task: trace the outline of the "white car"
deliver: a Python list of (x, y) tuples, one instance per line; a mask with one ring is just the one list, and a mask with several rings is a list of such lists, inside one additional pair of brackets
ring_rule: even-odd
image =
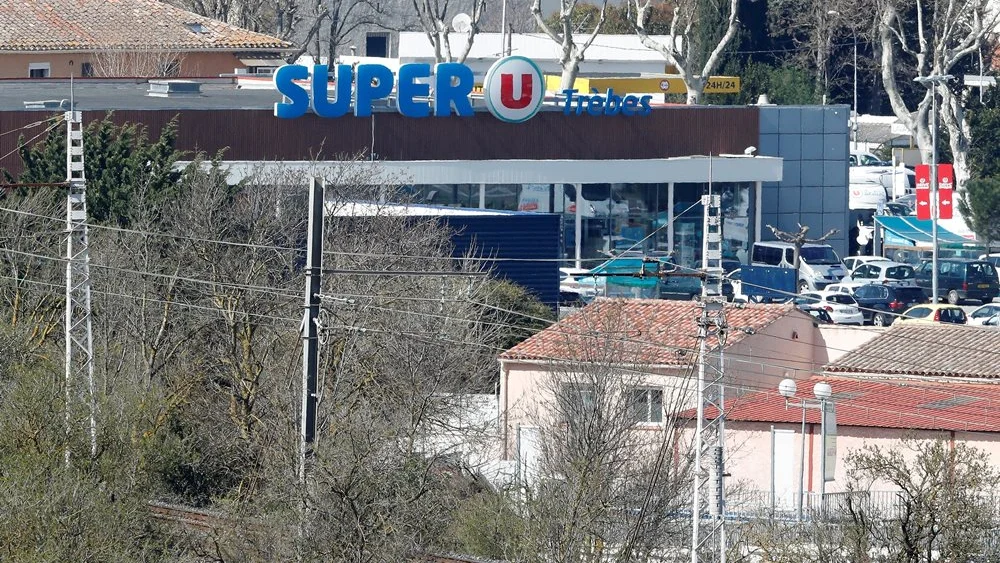
[(560, 279), (560, 283), (559, 287), (560, 293), (573, 294), (578, 295), (581, 301), (588, 302), (603, 291), (603, 284), (606, 278), (591, 275), (590, 269), (583, 269), (567, 267), (559, 268)]
[(881, 283), (902, 286), (916, 286), (915, 271), (912, 265), (897, 262), (885, 261), (875, 261), (862, 264), (842, 279), (842, 283)]
[(862, 284), (854, 282), (849, 282), (847, 283), (840, 283), (832, 284), (826, 287), (824, 291), (835, 293), (840, 293), (853, 296), (855, 290)]
[(985, 304), (969, 313), (967, 323), (968, 325), (987, 326), (1000, 326), (1000, 304)]
[(808, 310), (810, 308), (821, 308), (827, 311), (835, 324), (856, 325), (860, 326), (864, 324), (864, 317), (859, 308), (857, 302), (853, 296), (844, 293), (825, 291), (803, 293), (795, 298), (794, 302), (800, 308)]
[(843, 260), (845, 266), (848, 272), (851, 272), (861, 265), (871, 262), (882, 261), (887, 261), (890, 259), (880, 256), (869, 256), (862, 255), (858, 256), (852, 256), (848, 257)]

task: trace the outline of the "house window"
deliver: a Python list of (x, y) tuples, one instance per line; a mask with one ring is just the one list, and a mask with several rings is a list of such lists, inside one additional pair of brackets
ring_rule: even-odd
[(50, 63), (29, 63), (29, 78), (45, 78), (49, 77), (51, 72)]
[(81, 65), (81, 76), (86, 77), (94, 77), (94, 69), (92, 63), (88, 62), (83, 62)]
[(633, 420), (636, 424), (649, 423), (662, 423), (664, 418), (663, 407), (663, 390), (650, 388), (636, 388), (631, 391), (631, 404)]
[(589, 384), (584, 384), (575, 383), (561, 385), (559, 400), (563, 418), (568, 422), (573, 423), (581, 422), (590, 418), (590, 414), (596, 409), (596, 395), (594, 386)]

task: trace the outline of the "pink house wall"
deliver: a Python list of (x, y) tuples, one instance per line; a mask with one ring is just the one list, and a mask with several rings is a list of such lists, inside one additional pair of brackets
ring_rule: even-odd
[[(817, 364), (817, 357), (826, 357), (811, 317), (800, 312), (792, 312), (756, 333), (748, 336), (728, 348), (725, 354), (728, 397), (733, 401), (740, 394), (777, 388), (778, 383), (785, 377), (809, 378), (812, 372), (820, 370), (822, 364)], [(544, 413), (539, 412), (552, 397), (549, 391), (557, 374), (550, 361), (501, 360), (500, 387), (500, 421), (503, 445), (503, 459), (512, 459), (516, 433), (518, 425), (533, 425)], [(642, 384), (670, 388), (679, 386), (683, 377), (693, 377), (697, 374), (690, 366), (650, 368)], [(694, 408), (697, 404), (689, 398), (682, 408)], [(706, 378), (710, 381), (714, 374), (706, 373)], [(694, 385), (688, 381), (687, 385), (690, 390)]]
[[(728, 489), (735, 490), (740, 486), (746, 490), (771, 491), (771, 428), (794, 432), (791, 456), (779, 456), (775, 458), (776, 472), (793, 475), (792, 489), (797, 490), (800, 463), (801, 425), (797, 424), (728, 421), (726, 426), (727, 470), (732, 476)], [(837, 456), (835, 480), (826, 484), (826, 493), (845, 491), (847, 480), (846, 459), (849, 453), (867, 445), (885, 448), (899, 447), (904, 437), (919, 440), (941, 439), (964, 443), (982, 450), (992, 460), (1000, 463), (1000, 433), (958, 432), (837, 426)], [(819, 492), (821, 441), (819, 424), (806, 424), (804, 488), (805, 492)], [(894, 490), (890, 483), (874, 483), (872, 490)], [(783, 484), (777, 483), (779, 490)]]
[[(89, 52), (69, 53), (38, 52), (34, 53), (12, 54), (6, 53), (0, 56), (0, 78), (7, 79), (15, 78), (22, 79), (29, 77), (29, 64), (34, 63), (49, 63), (51, 78), (67, 78), (72, 74), (80, 78), (82, 64), (89, 61), (96, 70), (99, 66), (97, 63), (98, 57), (107, 56)], [(155, 56), (157, 60), (167, 60), (174, 59), (180, 62), (180, 77), (216, 77), (222, 74), (232, 74), (235, 69), (243, 69), (247, 67), (231, 52), (202, 52), (172, 53), (162, 52), (143, 56)]]

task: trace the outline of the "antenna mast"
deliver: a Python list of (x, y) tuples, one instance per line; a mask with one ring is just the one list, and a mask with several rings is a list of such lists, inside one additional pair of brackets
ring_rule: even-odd
[[(66, 260), (65, 367), (65, 412), (66, 438), (65, 461), (68, 466), (70, 459), (73, 428), (79, 417), (75, 408), (80, 398), (86, 394), (89, 410), (90, 453), (92, 457), (96, 455), (96, 406), (94, 376), (91, 304), (91, 287), (89, 267), (89, 246), (87, 220), (82, 113), (75, 110), (71, 85), (71, 95), (70, 110), (63, 115), (67, 125), (66, 152), (68, 193), (67, 200), (66, 231), (67, 235)], [(80, 388), (85, 381), (86, 388)]]

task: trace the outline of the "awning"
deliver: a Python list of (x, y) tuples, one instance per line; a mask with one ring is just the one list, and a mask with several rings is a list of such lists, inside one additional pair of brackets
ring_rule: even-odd
[(284, 60), (276, 57), (270, 58), (261, 58), (239, 57), (240, 62), (249, 67), (279, 67), (285, 64)]
[[(911, 241), (916, 244), (932, 244), (932, 220), (920, 220), (911, 216), (876, 216), (875, 219), (877, 223), (897, 237)], [(938, 243), (969, 243), (969, 240), (943, 228), (938, 224)]]

